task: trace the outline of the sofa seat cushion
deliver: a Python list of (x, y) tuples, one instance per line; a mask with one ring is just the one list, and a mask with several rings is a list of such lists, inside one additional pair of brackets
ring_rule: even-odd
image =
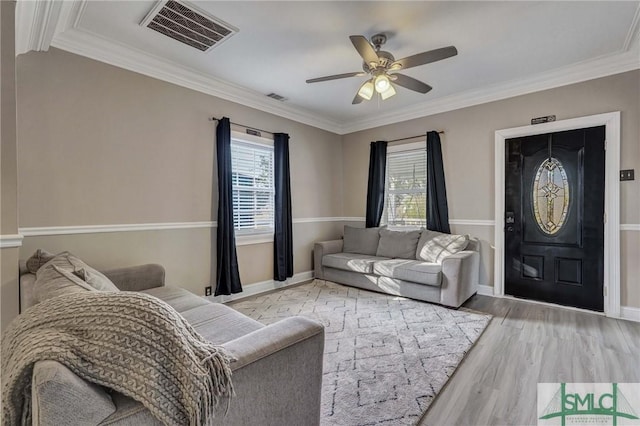
[(206, 302), (208, 304), (182, 312), (183, 317), (207, 340), (215, 344), (220, 345), (245, 335), (256, 330), (263, 328), (264, 325), (223, 304)]
[(373, 272), (378, 275), (391, 278), (413, 282), (433, 286), (441, 286), (441, 280), (442, 268), (441, 264), (413, 260), (399, 259), (389, 259), (375, 262), (373, 266)]
[(210, 304), (210, 302), (205, 299), (179, 287), (167, 285), (167, 286), (156, 287), (142, 291), (143, 292), (155, 296), (168, 304), (181, 314), (186, 311), (199, 306)]
[(366, 273), (373, 273), (373, 265), (376, 261), (388, 259), (389, 258), (351, 253), (337, 253), (323, 256), (322, 263), (323, 266), (342, 270)]

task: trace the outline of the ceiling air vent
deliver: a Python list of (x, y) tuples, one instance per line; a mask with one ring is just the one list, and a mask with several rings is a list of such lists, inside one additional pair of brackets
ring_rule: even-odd
[(287, 99), (286, 97), (279, 95), (275, 93), (270, 93), (265, 96), (267, 96), (276, 100), (281, 101), (286, 101)]
[(209, 50), (225, 41), (238, 31), (238, 29), (198, 8), (183, 1), (171, 0), (162, 0), (156, 5), (142, 22), (141, 26), (149, 28), (182, 43), (204, 52)]

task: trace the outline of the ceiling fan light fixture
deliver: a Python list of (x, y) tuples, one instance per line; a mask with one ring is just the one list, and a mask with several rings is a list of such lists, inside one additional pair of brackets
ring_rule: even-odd
[(389, 84), (389, 86), (386, 91), (380, 92), (380, 93), (382, 100), (385, 100), (395, 95), (396, 94), (396, 90), (394, 89), (393, 85)]
[(384, 92), (391, 86), (389, 79), (385, 74), (381, 74), (375, 77), (375, 90), (382, 94)]
[(368, 80), (361, 86), (358, 92), (359, 96), (366, 100), (370, 100), (372, 97), (374, 93), (374, 84), (372, 80)]

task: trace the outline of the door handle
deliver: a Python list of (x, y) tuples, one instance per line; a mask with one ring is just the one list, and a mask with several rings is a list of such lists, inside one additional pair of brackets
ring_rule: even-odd
[(512, 232), (514, 231), (515, 217), (515, 213), (512, 211), (507, 211), (505, 217), (505, 231), (508, 232)]

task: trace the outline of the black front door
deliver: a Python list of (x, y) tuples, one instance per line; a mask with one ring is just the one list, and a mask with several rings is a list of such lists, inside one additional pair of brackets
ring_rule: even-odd
[(604, 215), (605, 126), (510, 139), (506, 141), (505, 202), (505, 293), (514, 296), (599, 311), (603, 311)]

